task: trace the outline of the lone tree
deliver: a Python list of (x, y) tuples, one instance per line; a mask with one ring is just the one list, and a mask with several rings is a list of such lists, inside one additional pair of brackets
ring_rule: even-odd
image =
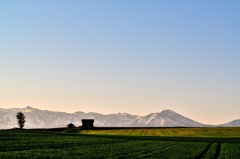
[(17, 116), (16, 116), (18, 120), (18, 124), (21, 130), (24, 126), (25, 120), (26, 115), (25, 117), (24, 115), (21, 111), (19, 112), (18, 112)]

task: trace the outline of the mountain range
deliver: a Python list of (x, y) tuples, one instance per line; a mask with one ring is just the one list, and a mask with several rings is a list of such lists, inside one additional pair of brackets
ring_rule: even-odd
[(158, 113), (152, 113), (148, 115), (144, 116), (133, 115), (126, 113), (111, 114), (105, 115), (97, 113), (89, 112), (91, 113), (86, 113), (79, 111), (74, 113), (58, 112), (54, 111), (42, 110), (28, 106), (24, 108), (18, 108), (4, 109), (0, 108), (0, 129), (7, 129), (15, 127), (18, 127), (17, 122), (16, 115), (19, 111), (23, 112), (26, 117), (25, 128), (48, 128), (65, 127), (67, 124), (72, 123), (76, 126), (81, 126), (81, 119), (94, 119), (94, 126), (99, 127), (209, 127), (213, 126), (222, 127), (240, 127), (240, 119), (235, 120), (228, 123), (223, 124), (219, 125), (211, 125), (203, 124), (183, 116), (171, 110), (164, 110)]

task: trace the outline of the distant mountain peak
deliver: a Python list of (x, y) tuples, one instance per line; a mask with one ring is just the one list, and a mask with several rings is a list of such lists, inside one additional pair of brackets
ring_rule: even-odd
[(30, 106), (25, 106), (27, 107), (23, 108), (23, 112), (32, 112), (32, 110), (36, 109)]
[(31, 109), (33, 107), (29, 106), (26, 106), (25, 109)]
[(223, 124), (219, 125), (221, 126), (225, 126), (234, 127), (239, 127), (240, 125), (240, 119), (235, 119), (237, 120), (234, 120), (230, 122)]
[(170, 114), (176, 114), (176, 112), (173, 112), (175, 111), (168, 109), (166, 109), (162, 111), (159, 113)]
[(116, 113), (119, 115), (131, 115), (125, 112), (121, 113)]

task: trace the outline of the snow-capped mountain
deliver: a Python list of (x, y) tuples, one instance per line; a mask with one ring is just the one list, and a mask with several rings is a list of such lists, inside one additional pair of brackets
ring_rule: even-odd
[[(171, 110), (165, 110), (159, 113), (154, 113), (144, 116), (133, 115), (125, 113), (111, 114), (105, 115), (91, 112), (89, 113), (80, 112), (80, 111), (74, 113), (58, 112), (38, 109), (28, 106), (24, 108), (0, 109), (0, 129), (6, 129), (16, 127), (18, 127), (17, 122), (16, 115), (19, 111), (23, 112), (26, 117), (25, 128), (44, 128), (65, 127), (67, 124), (72, 123), (76, 126), (81, 126), (81, 119), (94, 119), (94, 126), (101, 127), (177, 127), (181, 126), (190, 127), (201, 127), (210, 126), (192, 120), (181, 115)], [(240, 126), (240, 120), (236, 120), (226, 124), (218, 125), (221, 126)]]
[(238, 120), (234, 120), (225, 124), (222, 124), (218, 126), (227, 127), (239, 127), (240, 125), (240, 119), (236, 119)]
[(189, 127), (199, 127), (208, 126), (203, 124), (202, 124), (185, 117), (171, 110), (165, 110), (159, 113), (153, 113), (146, 116), (140, 118), (137, 122), (137, 123), (141, 125), (138, 126), (155, 127), (174, 127), (178, 126)]

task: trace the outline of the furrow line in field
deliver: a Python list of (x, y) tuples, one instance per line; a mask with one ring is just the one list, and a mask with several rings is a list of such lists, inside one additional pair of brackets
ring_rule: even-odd
[(218, 159), (221, 149), (221, 143), (218, 143), (215, 155), (214, 154), (214, 159)]
[(213, 143), (209, 143), (209, 144), (206, 148), (200, 155), (196, 156), (196, 159), (200, 159), (203, 158), (203, 157), (207, 152), (212, 144)]

